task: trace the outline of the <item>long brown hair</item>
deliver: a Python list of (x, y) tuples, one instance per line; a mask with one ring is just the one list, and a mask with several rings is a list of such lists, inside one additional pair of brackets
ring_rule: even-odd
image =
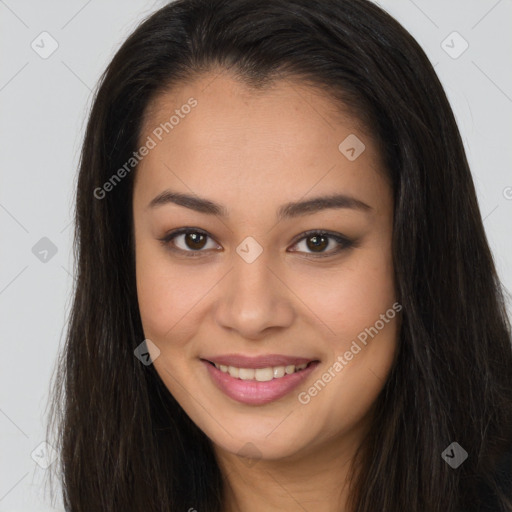
[[(81, 156), (76, 198), (75, 265), (76, 281), (65, 346), (55, 379), (48, 438), (60, 450), (59, 471), (66, 510), (76, 512), (183, 511), (190, 510), (221, 512), (223, 500), (222, 480), (210, 441), (189, 418), (167, 390), (152, 365), (142, 365), (133, 352), (144, 338), (137, 302), (131, 208), (135, 168), (101, 199), (96, 193), (139, 147), (141, 121), (151, 100), (163, 90), (218, 67), (228, 68), (253, 88), (286, 75), (297, 77), (325, 90), (345, 109), (348, 105), (378, 140), (394, 195), (393, 255), (398, 299), (404, 311), (397, 360), (378, 399), (374, 425), (357, 458), (359, 470), (350, 499), (354, 512), (480, 511), (482, 488), (496, 493), (502, 511), (512, 511), (512, 492), (495, 477), (502, 456), (512, 444), (512, 362), (511, 331), (502, 291), (485, 234), (468, 163), (452, 111), (442, 87), (426, 55), (408, 32), (380, 8), (366, 0), (178, 0), (158, 10), (140, 25), (119, 49), (101, 78), (89, 118)], [(441, 452), (455, 440), (469, 453), (468, 459), (455, 470), (442, 459)]]

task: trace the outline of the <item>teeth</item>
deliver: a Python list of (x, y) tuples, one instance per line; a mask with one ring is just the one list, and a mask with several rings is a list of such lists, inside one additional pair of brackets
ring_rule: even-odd
[(241, 368), (231, 366), (221, 365), (214, 363), (216, 368), (225, 373), (228, 373), (231, 377), (243, 380), (253, 380), (261, 382), (264, 382), (283, 377), (283, 376), (292, 374), (305, 369), (308, 365), (308, 362), (297, 366), (293, 365), (269, 367), (255, 369)]
[(285, 369), (283, 366), (273, 367), (273, 377), (275, 378), (279, 378), (284, 376), (285, 374)]
[(239, 376), (239, 368), (233, 367), (234, 366), (229, 366), (228, 369), (228, 373), (229, 373), (231, 377), (238, 378)]
[[(255, 370), (253, 369), (240, 368), (239, 371), (239, 378), (242, 380), (254, 380), (255, 372)], [(222, 372), (222, 367), (221, 370)]]
[(272, 366), (267, 368), (260, 369), (256, 369), (255, 374), (255, 379), (260, 382), (269, 381), (273, 379), (273, 370)]
[(285, 367), (285, 371), (287, 374), (291, 374), (295, 372), (295, 366), (293, 365), (289, 365)]

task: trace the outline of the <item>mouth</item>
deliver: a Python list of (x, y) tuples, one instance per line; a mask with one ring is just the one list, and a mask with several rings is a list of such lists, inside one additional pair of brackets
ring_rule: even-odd
[(292, 364), (288, 365), (269, 366), (262, 368), (243, 368), (230, 365), (226, 365), (215, 363), (211, 361), (206, 361), (222, 372), (228, 374), (233, 378), (248, 381), (267, 382), (276, 379), (280, 379), (288, 375), (294, 374), (304, 370), (313, 364), (319, 362), (315, 360), (310, 362), (297, 365)]
[(214, 385), (227, 396), (237, 402), (249, 405), (264, 405), (284, 397), (289, 394), (300, 384), (306, 380), (320, 363), (317, 359), (294, 358), (279, 356), (268, 356), (257, 358), (249, 358), (242, 356), (226, 356), (206, 359), (201, 359)]

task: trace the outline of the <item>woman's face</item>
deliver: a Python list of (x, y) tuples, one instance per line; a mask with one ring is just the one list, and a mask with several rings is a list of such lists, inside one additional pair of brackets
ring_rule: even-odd
[[(371, 407), (384, 384), (394, 358), (401, 306), (396, 303), (391, 249), (393, 198), (374, 143), (351, 116), (341, 116), (329, 98), (298, 82), (278, 81), (270, 90), (252, 91), (226, 74), (209, 74), (159, 97), (148, 112), (140, 142), (146, 147), (137, 171), (133, 200), (138, 301), (145, 335), (160, 350), (158, 357), (153, 350), (155, 369), (175, 399), (221, 451), (270, 459), (297, 455), (354, 435), (368, 424)], [(171, 238), (166, 236), (184, 227), (191, 231)]]

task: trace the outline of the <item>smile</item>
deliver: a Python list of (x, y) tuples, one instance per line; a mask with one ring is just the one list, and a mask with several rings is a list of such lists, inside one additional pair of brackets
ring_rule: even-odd
[(293, 365), (269, 367), (253, 369), (254, 368), (240, 368), (232, 366), (221, 365), (213, 363), (215, 367), (224, 373), (228, 373), (231, 377), (243, 380), (252, 380), (260, 382), (266, 382), (275, 379), (283, 378), (286, 375), (290, 375), (305, 369), (310, 363), (304, 363), (297, 366)]
[(250, 358), (242, 356), (221, 356), (209, 359), (200, 359), (205, 368), (212, 384), (226, 396), (237, 402), (252, 406), (268, 404), (286, 396), (306, 380), (320, 363), (320, 361), (302, 358), (293, 358), (281, 356), (264, 356), (256, 358)]

